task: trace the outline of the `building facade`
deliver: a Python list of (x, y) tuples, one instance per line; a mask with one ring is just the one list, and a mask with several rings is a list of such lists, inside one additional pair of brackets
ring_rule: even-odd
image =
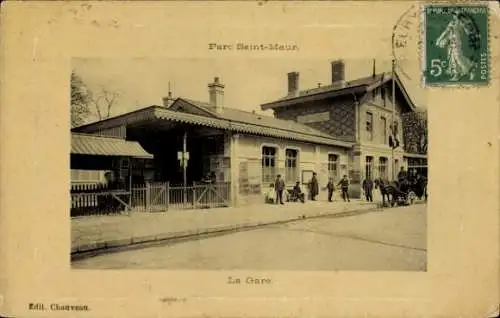
[(331, 62), (332, 76), (332, 81), (330, 85), (306, 90), (299, 90), (299, 73), (295, 72), (288, 73), (288, 92), (283, 98), (261, 105), (262, 110), (273, 110), (275, 118), (297, 121), (328, 134), (336, 138), (355, 143), (348, 156), (349, 177), (352, 185), (351, 194), (357, 198), (360, 194), (360, 186), (362, 179), (368, 176), (375, 178), (393, 179), (401, 167), (408, 167), (408, 159), (415, 156), (404, 151), (402, 114), (413, 112), (417, 110), (396, 74), (393, 79), (392, 74), (376, 74), (375, 69), (371, 76), (358, 79), (349, 82), (345, 81), (345, 63), (341, 60)]
[(278, 174), (282, 176), (290, 189), (298, 180), (305, 191), (313, 173), (317, 173), (321, 193), (326, 190), (326, 185), (330, 177), (337, 183), (343, 175), (348, 175), (351, 183), (350, 195), (355, 198), (361, 195), (360, 184), (365, 177), (392, 179), (401, 166), (408, 167), (408, 159), (425, 166), (426, 155), (414, 155), (404, 151), (402, 114), (406, 114), (417, 110), (398, 77), (392, 78), (391, 74), (375, 74), (349, 82), (345, 81), (345, 66), (343, 61), (333, 61), (332, 65), (332, 85), (305, 90), (299, 90), (299, 74), (295, 72), (288, 73), (288, 92), (283, 98), (261, 105), (262, 110), (273, 110), (273, 117), (228, 107), (224, 102), (225, 85), (216, 77), (208, 86), (208, 102), (197, 101), (182, 97), (173, 98), (171, 92), (163, 100), (163, 105), (147, 107), (104, 120), (75, 128), (73, 132), (120, 138), (124, 140), (138, 142), (153, 158), (146, 172), (145, 167), (132, 167), (131, 174), (145, 182), (169, 182), (173, 185), (187, 185), (202, 181), (206, 175), (214, 173), (216, 180), (230, 183), (232, 203), (247, 204), (253, 202), (262, 202), (262, 197)]
[[(202, 102), (180, 97), (174, 99), (169, 92), (162, 106), (151, 106), (105, 120), (75, 128), (73, 132), (111, 136), (137, 142), (149, 153), (153, 154), (154, 174), (144, 181), (159, 182), (167, 181), (171, 184), (193, 184), (202, 180), (207, 174), (214, 173), (217, 180), (231, 183), (232, 202), (236, 204), (246, 204), (263, 201), (263, 195), (279, 173), (285, 180), (288, 188), (292, 188), (298, 180), (305, 191), (313, 172), (317, 172), (321, 188), (325, 188), (329, 176), (337, 179), (348, 171), (348, 158), (354, 144), (352, 141), (340, 139), (307, 125), (291, 120), (280, 119), (227, 107), (224, 103), (224, 84), (217, 77), (208, 86), (208, 102)], [(189, 157), (185, 170), (179, 159), (179, 153), (187, 153)], [(136, 176), (142, 172), (132, 170)]]

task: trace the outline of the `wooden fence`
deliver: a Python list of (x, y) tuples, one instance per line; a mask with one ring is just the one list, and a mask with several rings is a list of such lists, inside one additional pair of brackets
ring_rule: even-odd
[(100, 183), (86, 183), (84, 184), (73, 184), (70, 189), (71, 195), (71, 216), (99, 215), (120, 214), (127, 212), (127, 204), (131, 193), (125, 189), (115, 189), (108, 187), (108, 185)]
[(213, 184), (200, 183), (185, 187), (183, 186), (171, 186), (168, 182), (155, 183), (135, 184), (130, 190), (124, 189), (110, 189), (104, 184), (80, 184), (72, 185), (71, 190), (71, 216), (119, 214), (126, 213), (133, 211), (138, 212), (158, 212), (176, 209), (195, 209), (221, 207), (226, 207), (230, 205), (231, 201), (230, 182), (221, 182)]

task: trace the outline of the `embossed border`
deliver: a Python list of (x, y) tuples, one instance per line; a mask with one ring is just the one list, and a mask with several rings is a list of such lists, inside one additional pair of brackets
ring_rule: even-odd
[[(452, 2), (432, 1), (419, 4), (420, 8), (419, 30), (420, 36), (419, 42), (420, 42), (419, 48), (420, 66), (420, 79), (421, 87), (425, 89), (428, 88), (452, 88), (469, 89), (487, 87), (491, 85), (493, 69), (492, 70), (491, 33), (491, 10), (489, 2), (479, 2), (457, 1)], [(427, 84), (425, 75), (426, 67), (426, 21), (425, 8), (430, 5), (437, 6), (479, 6), (481, 5), (486, 7), (487, 11), (487, 41), (488, 63), (488, 79), (486, 83), (459, 83), (455, 84), (449, 83), (443, 83)]]

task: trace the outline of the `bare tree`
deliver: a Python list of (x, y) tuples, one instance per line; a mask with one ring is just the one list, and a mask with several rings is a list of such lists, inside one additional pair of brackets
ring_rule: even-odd
[(427, 111), (419, 111), (407, 113), (402, 115), (403, 123), (403, 134), (405, 149), (405, 151), (412, 153), (425, 154), (427, 153), (428, 139), (428, 132)]
[(70, 105), (71, 121), (71, 126), (72, 128), (80, 125), (84, 123), (87, 118), (91, 113), (89, 107), (90, 99), (90, 92), (81, 78), (74, 70), (71, 73), (71, 83), (70, 87), (71, 99)]
[(120, 93), (116, 91), (112, 91), (102, 86), (96, 93), (92, 93), (91, 102), (93, 104), (98, 120), (102, 120), (107, 119), (111, 116), (111, 112), (113, 107), (119, 99)]

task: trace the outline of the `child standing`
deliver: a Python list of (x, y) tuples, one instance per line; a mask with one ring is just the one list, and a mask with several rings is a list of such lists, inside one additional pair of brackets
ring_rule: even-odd
[(327, 185), (328, 195), (328, 201), (331, 202), (332, 202), (333, 193), (335, 190), (334, 181), (333, 183), (333, 178), (329, 178), (329, 181)]
[(270, 185), (270, 188), (266, 194), (265, 199), (266, 203), (268, 203), (272, 204), (276, 202), (276, 191), (272, 182)]

